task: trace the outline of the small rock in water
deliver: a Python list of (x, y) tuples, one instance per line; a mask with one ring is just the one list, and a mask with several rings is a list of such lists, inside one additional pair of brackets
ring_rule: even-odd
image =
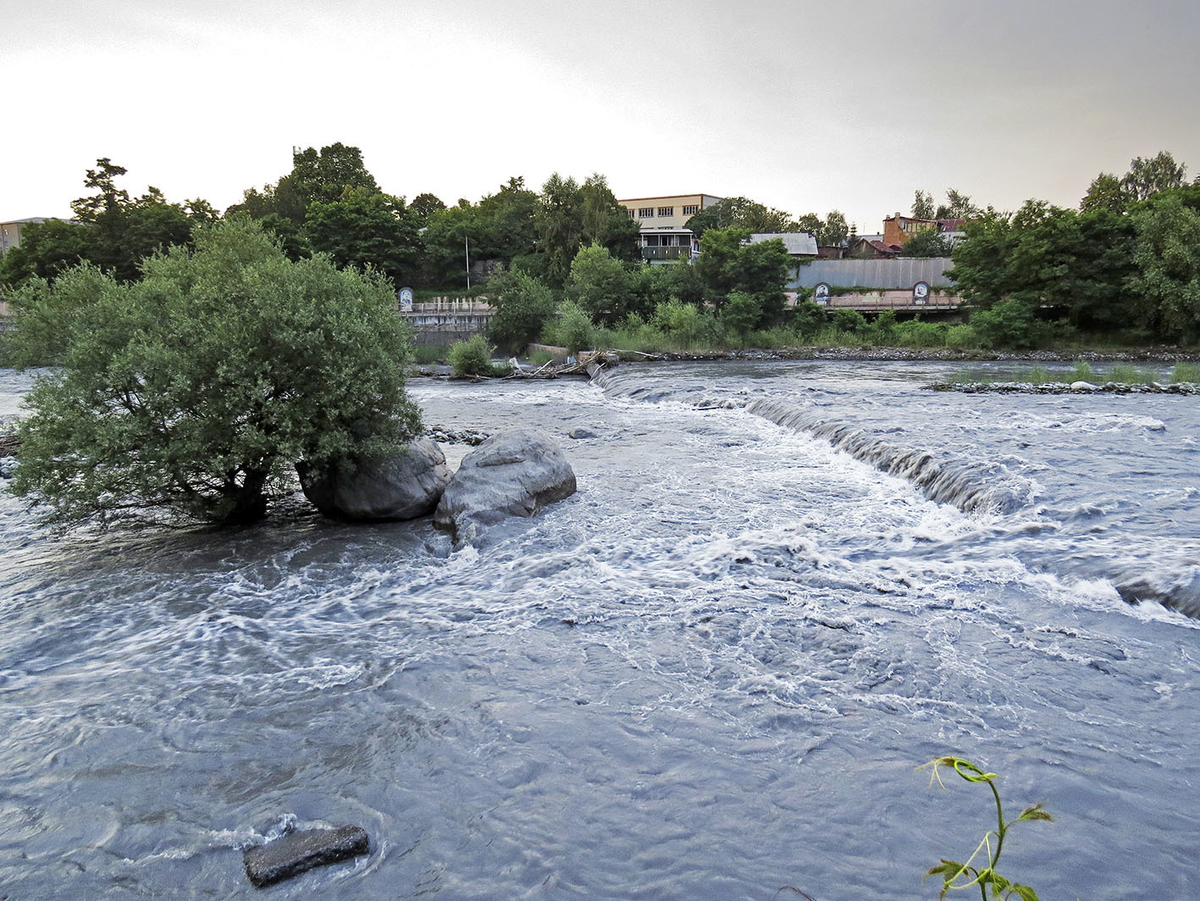
[(595, 433), (584, 427), (578, 427), (569, 431), (569, 437), (572, 439), (585, 439), (597, 437)]
[(275, 841), (248, 849), (244, 853), (244, 864), (247, 875), (252, 884), (260, 888), (295, 876), (315, 867), (342, 861), (369, 852), (369, 840), (366, 831), (359, 826), (347, 825), (331, 829), (314, 829), (291, 833)]
[(1089, 382), (1083, 380), (1071, 382), (1070, 389), (1074, 392), (1092, 392), (1098, 390), (1098, 386)]

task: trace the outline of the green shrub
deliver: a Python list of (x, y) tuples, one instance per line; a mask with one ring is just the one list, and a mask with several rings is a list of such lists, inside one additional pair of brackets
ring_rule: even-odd
[(942, 347), (946, 345), (949, 328), (945, 323), (930, 323), (922, 322), (918, 317), (908, 321), (897, 324), (895, 328), (895, 339), (900, 346), (906, 347), (929, 348)]
[(595, 341), (595, 327), (588, 313), (575, 302), (567, 301), (560, 305), (556, 316), (548, 330), (556, 338), (552, 343), (566, 348), (573, 356), (582, 350), (591, 349)]
[(747, 340), (762, 316), (762, 305), (758, 298), (751, 294), (743, 292), (732, 292), (720, 312), (720, 324), (730, 334), (738, 338), (743, 347), (747, 345)]
[(1085, 360), (1076, 360), (1074, 366), (1072, 377), (1072, 381), (1091, 381), (1093, 377), (1093, 372), (1089, 362)]
[(1041, 346), (1051, 338), (1053, 329), (1037, 318), (1036, 312), (1031, 305), (1019, 300), (1004, 300), (994, 305), (991, 309), (974, 311), (971, 315), (970, 324), (978, 336), (982, 347), (1008, 349), (1025, 349)]
[(659, 304), (655, 312), (652, 324), (667, 337), (665, 346), (675, 349), (684, 349), (702, 345), (705, 341), (714, 342), (718, 335), (716, 319), (712, 314), (702, 311), (694, 305), (685, 303), (675, 298), (664, 304)]
[(828, 319), (828, 308), (804, 299), (793, 308), (792, 317), (792, 327), (798, 337), (802, 340), (809, 339), (816, 336), (824, 327)]
[(474, 335), (469, 340), (456, 342), (450, 348), (447, 356), (454, 375), (460, 377), (492, 376), (496, 373), (491, 361), (492, 349), (482, 335)]
[(949, 327), (946, 332), (945, 339), (945, 347), (953, 349), (977, 348), (981, 346), (980, 340), (974, 329), (968, 324), (957, 324)]
[(878, 314), (867, 330), (867, 337), (873, 344), (885, 346), (895, 343), (897, 322), (895, 312), (891, 310), (886, 310)]

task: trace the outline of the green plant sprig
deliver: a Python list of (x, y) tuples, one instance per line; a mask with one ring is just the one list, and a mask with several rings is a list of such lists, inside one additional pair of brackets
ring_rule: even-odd
[[(987, 832), (965, 863), (944, 859), (926, 873), (923, 880), (936, 875), (943, 876), (943, 885), (938, 900), (944, 899), (948, 892), (978, 886), (982, 901), (987, 901), (989, 885), (994, 899), (1006, 899), (1015, 895), (1024, 901), (1041, 901), (1032, 887), (1014, 882), (1000, 875), (996, 870), (1009, 828), (1019, 822), (1053, 819), (1040, 803), (1025, 809), (1015, 820), (1006, 821), (1000, 795), (995, 784), (998, 774), (987, 772), (965, 758), (944, 755), (922, 766), (931, 768), (931, 787), (935, 780), (945, 789), (940, 773), (943, 768), (952, 770), (967, 782), (987, 784), (992, 793), (996, 809), (997, 828)], [(986, 854), (986, 866), (978, 866), (975, 862)]]

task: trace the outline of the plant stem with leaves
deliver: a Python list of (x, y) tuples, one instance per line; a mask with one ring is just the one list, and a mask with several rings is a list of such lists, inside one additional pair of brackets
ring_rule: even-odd
[[(1001, 798), (995, 783), (998, 774), (987, 772), (965, 758), (946, 756), (936, 759), (925, 765), (932, 770), (931, 779), (942, 785), (940, 772), (943, 768), (952, 770), (967, 782), (987, 784), (992, 793), (996, 809), (997, 829), (988, 831), (965, 863), (945, 859), (927, 872), (925, 878), (936, 875), (943, 876), (943, 885), (938, 900), (944, 899), (948, 892), (978, 886), (982, 901), (987, 901), (989, 885), (993, 899), (1006, 899), (1015, 895), (1024, 901), (1041, 901), (1032, 887), (1011, 881), (1000, 875), (996, 870), (1008, 831), (1017, 822), (1053, 819), (1039, 804), (1027, 808), (1012, 822), (1005, 820)], [(986, 865), (980, 866), (975, 862), (986, 853)]]

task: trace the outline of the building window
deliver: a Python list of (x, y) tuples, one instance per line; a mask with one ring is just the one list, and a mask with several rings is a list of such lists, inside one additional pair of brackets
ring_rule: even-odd
[(654, 208), (640, 208), (638, 212), (639, 218), (654, 218)]
[(627, 212), (630, 219), (636, 218), (635, 217), (635, 211), (631, 209), (628, 209)]
[(699, 205), (683, 205), (683, 216), (691, 216), (697, 214), (699, 211)]
[(669, 217), (674, 215), (674, 207), (658, 207), (658, 217)]

